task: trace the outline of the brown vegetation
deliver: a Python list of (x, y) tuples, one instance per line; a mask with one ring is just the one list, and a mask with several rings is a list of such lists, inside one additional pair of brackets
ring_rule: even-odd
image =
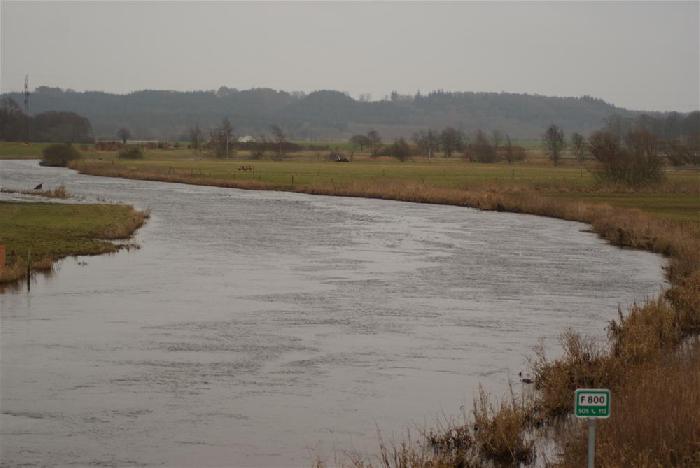
[[(598, 422), (596, 457), (596, 466), (605, 467), (633, 466), (637, 467), (666, 466), (700, 466), (700, 357), (700, 344), (696, 341), (690, 345), (672, 354), (659, 356), (651, 362), (626, 370), (621, 376), (621, 382), (616, 386), (612, 406), (612, 418)], [(560, 441), (564, 454), (558, 466), (565, 467), (585, 466), (586, 454), (585, 424), (573, 424), (561, 431)]]

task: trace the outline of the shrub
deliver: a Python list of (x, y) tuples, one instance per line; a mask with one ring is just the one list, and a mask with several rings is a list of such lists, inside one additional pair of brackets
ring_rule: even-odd
[(478, 399), (475, 399), (473, 412), (475, 431), (474, 438), (482, 457), (501, 464), (515, 465), (528, 462), (533, 454), (533, 442), (525, 439), (524, 432), (528, 425), (531, 409), (516, 401), (513, 395), (510, 401), (502, 401), (499, 406), (495, 406), (489, 402), (488, 395), (480, 388)]
[(495, 148), (491, 143), (486, 135), (483, 131), (479, 130), (475, 133), (474, 142), (469, 145), (467, 151), (469, 155), (468, 159), (484, 163), (490, 163), (498, 161), (498, 155)]
[(620, 361), (612, 358), (606, 353), (606, 349), (591, 339), (582, 337), (569, 329), (561, 336), (561, 342), (563, 349), (563, 356), (553, 361), (548, 360), (545, 356), (543, 347), (539, 347), (536, 351), (536, 357), (532, 365), (535, 377), (536, 388), (539, 392), (539, 408), (542, 412), (544, 417), (549, 418), (566, 415), (571, 412), (572, 396), (576, 388), (586, 388), (609, 387), (615, 383), (620, 373)]
[(618, 182), (633, 186), (638, 186), (651, 183), (660, 182), (663, 178), (663, 163), (657, 152), (657, 142), (655, 137), (650, 133), (644, 130), (631, 130), (625, 137), (623, 142), (616, 136), (610, 132), (604, 131), (595, 132), (590, 138), (590, 152), (598, 162), (600, 166), (598, 173), (599, 178), (614, 182)]
[(401, 161), (405, 161), (411, 154), (411, 150), (408, 144), (403, 138), (399, 138), (389, 147), (389, 151), (390, 155), (396, 158)]
[(143, 153), (140, 147), (134, 146), (123, 147), (123, 148), (119, 150), (118, 155), (118, 159), (133, 159), (131, 160), (139, 159), (143, 159), (144, 157)]
[(42, 152), (43, 158), (40, 163), (42, 166), (61, 167), (67, 166), (69, 162), (80, 158), (81, 156), (80, 152), (71, 144), (53, 144), (46, 147)]

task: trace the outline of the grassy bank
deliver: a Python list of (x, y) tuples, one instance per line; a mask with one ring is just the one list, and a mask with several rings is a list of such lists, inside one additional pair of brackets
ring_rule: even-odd
[(26, 276), (29, 257), (31, 257), (32, 270), (50, 270), (54, 262), (67, 256), (76, 255), (94, 255), (116, 251), (121, 247), (109, 240), (129, 238), (145, 221), (147, 214), (125, 205), (100, 204), (89, 205), (43, 203), (0, 202), (0, 244), (4, 244), (6, 249), (6, 264), (0, 270), (0, 283), (14, 282)]
[[(669, 171), (665, 182), (650, 189), (633, 191), (626, 188), (599, 184), (588, 169), (572, 164), (556, 168), (541, 161), (511, 165), (503, 164), (480, 164), (442, 159), (401, 163), (390, 160), (357, 159), (352, 163), (337, 163), (320, 161), (299, 160), (278, 162), (270, 161), (225, 161), (202, 159), (161, 159), (162, 153), (156, 153), (156, 160), (149, 153), (146, 160), (124, 162), (105, 155), (102, 160), (90, 158), (74, 163), (72, 167), (87, 174), (249, 189), (285, 190), (305, 193), (371, 197), (438, 203), (463, 204), (464, 194), (489, 192), (550, 199), (555, 203), (568, 202), (605, 203), (614, 207), (640, 209), (657, 217), (700, 224), (700, 171)], [(238, 170), (245, 166), (253, 167), (250, 171)]]
[(45, 147), (49, 145), (48, 143), (34, 143), (12, 142), (0, 142), (0, 159), (40, 159), (42, 156), (42, 152)]

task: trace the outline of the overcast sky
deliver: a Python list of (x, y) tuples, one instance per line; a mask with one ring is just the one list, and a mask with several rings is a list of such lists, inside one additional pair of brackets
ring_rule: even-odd
[(591, 95), (630, 109), (690, 111), (700, 108), (700, 69), (699, 2), (481, 3), (337, 3), (131, 2), (35, 2), (2, 0), (2, 56), (0, 88), (4, 91), (22, 89), (25, 74), (30, 74), (30, 86), (48, 85), (79, 90), (99, 90), (122, 93), (142, 89), (215, 89), (223, 85), (236, 88), (267, 87), (288, 90), (338, 89), (354, 95), (370, 92), (375, 100), (395, 90), (405, 94), (436, 89), (463, 91), (523, 92), (565, 96)]

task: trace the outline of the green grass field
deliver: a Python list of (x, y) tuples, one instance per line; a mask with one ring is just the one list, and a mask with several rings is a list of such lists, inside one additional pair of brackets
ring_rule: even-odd
[(30, 249), (33, 258), (51, 257), (58, 258), (68, 255), (89, 255), (116, 251), (115, 244), (105, 240), (109, 233), (130, 222), (134, 214), (133, 208), (127, 205), (107, 204), (91, 205), (14, 202), (0, 202), (0, 244), (5, 244), (7, 252), (14, 252), (21, 257), (25, 257)]
[(56, 260), (72, 255), (94, 255), (118, 251), (120, 246), (108, 240), (127, 238), (144, 223), (147, 214), (134, 210), (131, 206), (112, 204), (94, 204), (90, 205), (18, 202), (0, 202), (0, 244), (5, 246), (6, 254), (5, 265), (0, 265), (0, 283), (15, 281), (25, 276), (27, 263), (31, 261), (33, 269), (48, 270)]
[(28, 144), (20, 142), (0, 142), (0, 159), (34, 159), (41, 158), (41, 151), (49, 144), (45, 143), (30, 143)]
[[(666, 181), (658, 186), (637, 190), (600, 184), (590, 170), (572, 163), (556, 167), (542, 160), (510, 165), (503, 163), (490, 164), (470, 163), (455, 159), (416, 160), (402, 163), (388, 158), (356, 158), (351, 164), (309, 159), (314, 156), (285, 161), (269, 161), (194, 159), (179, 155), (168, 158), (161, 153), (147, 154), (146, 159), (138, 161), (121, 161), (105, 155), (102, 161), (92, 161), (96, 164), (111, 165), (125, 169), (138, 178), (139, 173), (197, 179), (201, 183), (222, 181), (231, 183), (257, 181), (269, 188), (292, 191), (317, 186), (331, 186), (341, 188), (357, 183), (375, 184), (379, 187), (389, 184), (418, 184), (422, 186), (453, 189), (536, 192), (540, 196), (604, 203), (617, 207), (637, 208), (655, 215), (670, 219), (700, 223), (700, 170), (667, 171)], [(253, 171), (240, 171), (240, 166), (253, 166)]]
[[(374, 184), (379, 187), (389, 184), (400, 184), (466, 190), (481, 190), (534, 192), (546, 197), (604, 203), (617, 207), (636, 208), (664, 218), (700, 224), (700, 169), (667, 170), (666, 181), (658, 186), (637, 190), (599, 184), (591, 171), (592, 162), (581, 166), (571, 159), (564, 160), (560, 167), (552, 166), (534, 142), (529, 142), (528, 161), (511, 165), (506, 163), (486, 164), (466, 162), (458, 158), (433, 157), (429, 162), (426, 158), (415, 158), (403, 163), (388, 157), (372, 158), (367, 154), (355, 153), (351, 163), (337, 163), (326, 160), (324, 151), (311, 151), (296, 153), (279, 162), (268, 159), (251, 160), (246, 152), (238, 152), (232, 159), (224, 160), (215, 159), (186, 148), (163, 150), (145, 150), (145, 160), (118, 160), (115, 152), (95, 152), (88, 148), (83, 154), (86, 162), (97, 168), (108, 165), (127, 170), (126, 176), (137, 178), (146, 173), (153, 178), (175, 176), (181, 179), (191, 179), (195, 183), (238, 183), (255, 182), (264, 188), (283, 190), (302, 190), (318, 186), (343, 188), (355, 183)], [(43, 144), (4, 143), (0, 143), (0, 158), (21, 157), (39, 157)], [(253, 166), (253, 171), (240, 171), (241, 166)]]

